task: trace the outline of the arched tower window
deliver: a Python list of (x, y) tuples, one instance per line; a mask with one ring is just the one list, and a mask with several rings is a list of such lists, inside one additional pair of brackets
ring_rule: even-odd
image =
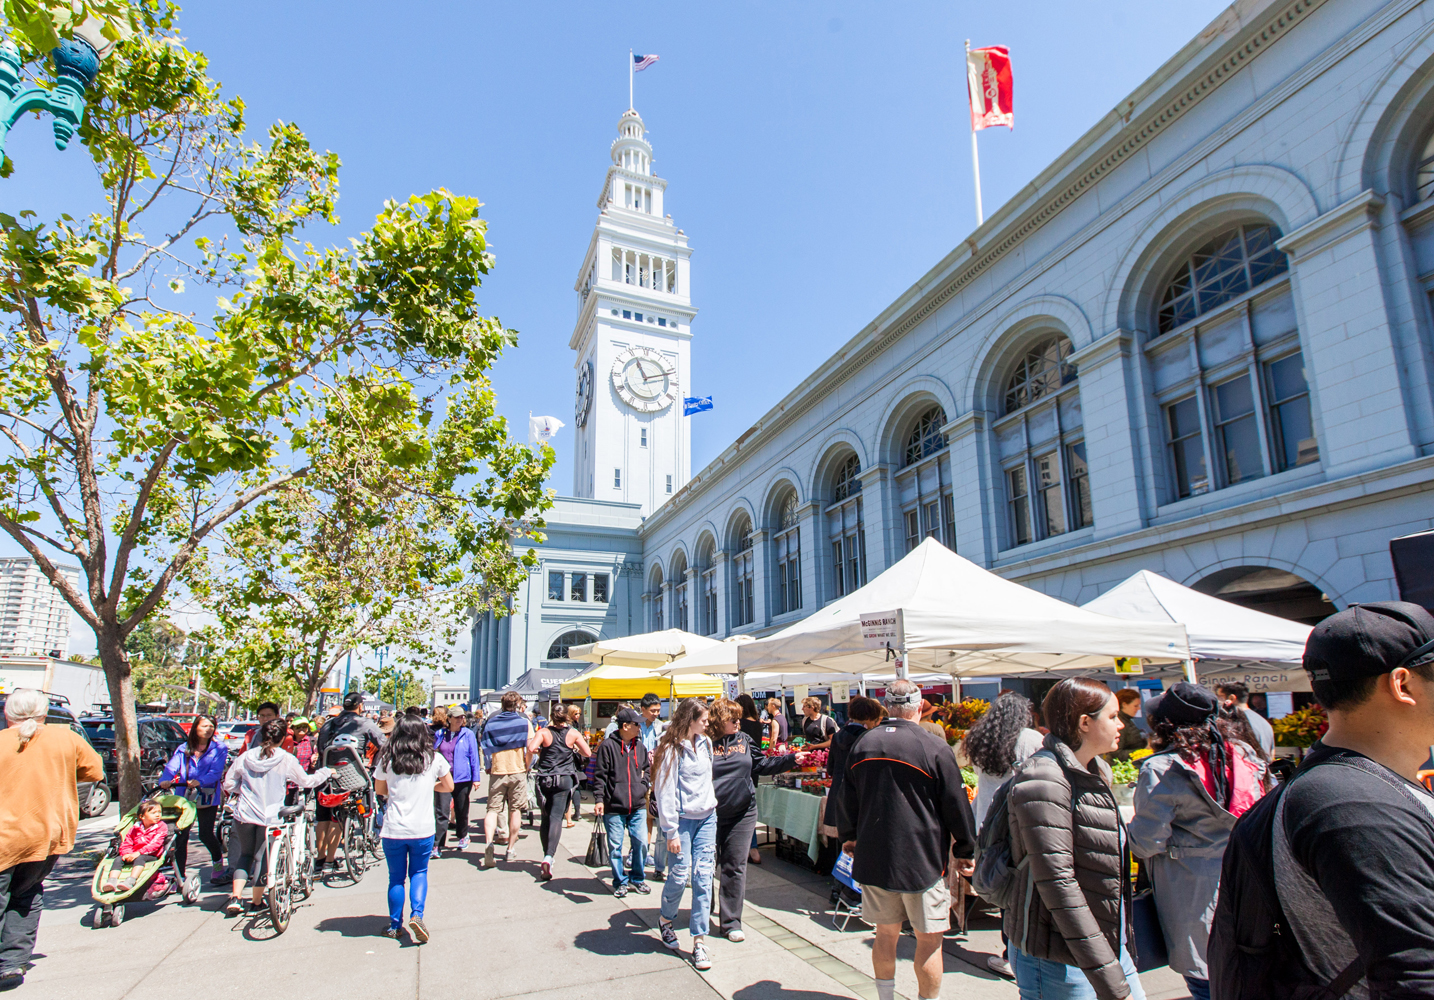
[(799, 508), (796, 490), (789, 490), (778, 508), (778, 522), (774, 539), (774, 551), (777, 582), (776, 613), (783, 614), (799, 610), (802, 606), (801, 585)]
[(734, 627), (750, 624), (755, 618), (754, 582), (751, 521), (744, 512), (732, 528), (731, 548), (734, 554), (732, 558), (731, 620)]
[(866, 578), (863, 503), (861, 495), (860, 461), (857, 455), (851, 454), (838, 466), (833, 482), (832, 493), (833, 501), (826, 511), (827, 536), (831, 541), (832, 553), (831, 576), (833, 597), (841, 597), (865, 584)]
[(1160, 298), (1157, 319), (1158, 334), (1167, 333), (1288, 271), (1288, 258), (1274, 246), (1281, 234), (1278, 228), (1268, 223), (1255, 223), (1237, 226), (1221, 232), (1202, 246), (1177, 268)]
[(947, 422), (943, 407), (936, 405), (925, 410), (917, 419), (906, 436), (901, 469), (897, 476), (898, 491), (902, 501), (902, 514), (907, 552), (911, 551), (926, 537), (936, 538), (955, 551), (954, 507), (950, 461), (942, 428)]
[(1012, 547), (1086, 527), (1093, 523), (1076, 370), (1069, 360), (1073, 348), (1069, 339), (1061, 334), (1048, 334), (1036, 340), (1014, 363), (1004, 382), (1004, 416), (995, 423), (994, 430), (1001, 463), (1007, 511), (1005, 547)]
[(714, 565), (714, 555), (715, 545), (710, 536), (697, 548), (696, 568), (699, 574), (700, 598), (696, 619), (697, 631), (704, 635), (714, 635), (718, 632), (717, 615), (716, 569)]
[(689, 600), (687, 578), (687, 565), (685, 555), (679, 551), (672, 560), (671, 573), (673, 584), (673, 627), (686, 631), (689, 630)]
[(586, 632), (579, 630), (572, 630), (563, 633), (556, 638), (549, 648), (546, 660), (569, 659), (569, 650), (572, 646), (588, 644), (595, 641), (596, 637)]
[(1268, 221), (1252, 221), (1223, 230), (1180, 264), (1157, 297), (1157, 335), (1144, 347), (1161, 416), (1167, 501), (1191, 497), (1309, 464), (1319, 457), (1292, 293), (1289, 286), (1287, 257), (1274, 246), (1281, 231)]

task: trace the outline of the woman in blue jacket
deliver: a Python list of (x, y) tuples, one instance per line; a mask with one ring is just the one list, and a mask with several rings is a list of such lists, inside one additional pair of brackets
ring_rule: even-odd
[(457, 837), (457, 850), (462, 851), (469, 847), (468, 833), (471, 788), (481, 773), (481, 762), (477, 740), (472, 730), (466, 727), (466, 715), (462, 705), (454, 705), (447, 708), (447, 727), (435, 735), (434, 747), (450, 764), (454, 785), (453, 792), (434, 792), (437, 829), (434, 845), (434, 853), (445, 847), (451, 806)]
[[(196, 822), (201, 842), (209, 850), (214, 870), (210, 878), (211, 883), (222, 884), (232, 877), (223, 862), (222, 849), (214, 828), (220, 800), (219, 787), (227, 767), (228, 751), (224, 744), (214, 738), (217, 723), (214, 717), (202, 714), (195, 717), (190, 729), (187, 743), (177, 748), (163, 770), (159, 786), (166, 791), (174, 790), (175, 785), (181, 786), (175, 793), (190, 799), (197, 808)], [(186, 865), (190, 827), (176, 834), (176, 856), (182, 879)]]

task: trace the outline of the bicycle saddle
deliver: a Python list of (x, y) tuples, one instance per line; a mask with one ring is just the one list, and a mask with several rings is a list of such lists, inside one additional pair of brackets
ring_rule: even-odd
[(278, 814), (279, 819), (290, 819), (300, 814), (304, 808), (304, 804), (301, 803), (290, 806), (281, 807)]

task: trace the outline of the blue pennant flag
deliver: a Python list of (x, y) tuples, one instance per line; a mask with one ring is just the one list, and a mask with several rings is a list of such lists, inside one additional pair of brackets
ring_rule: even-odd
[(711, 395), (703, 397), (684, 397), (683, 416), (689, 416), (699, 412), (714, 408)]

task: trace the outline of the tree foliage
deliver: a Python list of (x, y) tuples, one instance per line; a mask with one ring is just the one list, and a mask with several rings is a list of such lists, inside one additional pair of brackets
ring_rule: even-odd
[[(227, 96), (177, 34), (172, 8), (162, 7), (108, 57), (90, 91), (80, 138), (94, 162), (106, 209), (42, 222), (28, 212), (0, 218), (0, 528), (26, 550), (94, 632), (116, 710), (122, 806), (132, 806), (140, 791), (128, 637), (180, 589), (208, 580), (208, 546), (221, 528), (258, 502), (297, 492), (332, 493), (346, 477), (373, 487), (385, 467), (411, 476), (445, 505), (441, 543), (462, 556), (492, 594), (512, 590), (525, 573), (513, 541), (533, 533), (550, 498), (541, 485), (554, 456), (510, 441), (486, 373), (517, 334), (479, 311), (476, 292), (492, 262), (478, 200), (440, 190), (385, 203), (370, 228), (341, 247), (303, 241), (302, 229), (336, 225), (339, 159), (313, 149), (299, 127), (279, 121), (259, 143), (247, 140), (243, 101)], [(57, 571), (57, 560), (81, 564), (80, 584), (74, 587)], [(180, 309), (211, 288), (213, 306)]]

